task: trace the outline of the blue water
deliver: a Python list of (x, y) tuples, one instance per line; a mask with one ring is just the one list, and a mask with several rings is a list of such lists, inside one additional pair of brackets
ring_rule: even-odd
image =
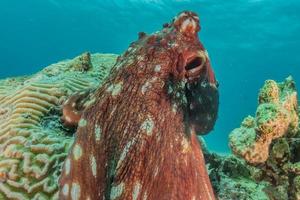
[(160, 29), (162, 24), (169, 21), (175, 14), (184, 9), (190, 9), (200, 14), (202, 30), (199, 36), (209, 52), (214, 69), (220, 84), (220, 115), (214, 130), (206, 137), (209, 148), (221, 152), (228, 151), (227, 137), (231, 130), (239, 125), (243, 118), (249, 114), (254, 114), (257, 104), (257, 92), (265, 80), (270, 78), (280, 81), (290, 74), (300, 85), (300, 0), (174, 0), (165, 1), (153, 0), (53, 0), (0, 0), (0, 78), (33, 73), (52, 63), (64, 59), (73, 57), (85, 51), (109, 53), (121, 53), (128, 47), (129, 43), (136, 39), (138, 31), (152, 32)]

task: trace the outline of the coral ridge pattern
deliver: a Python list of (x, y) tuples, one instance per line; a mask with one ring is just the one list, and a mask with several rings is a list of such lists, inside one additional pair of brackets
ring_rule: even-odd
[[(35, 200), (58, 199), (58, 179), (61, 173), (61, 168), (64, 161), (73, 142), (72, 134), (66, 134), (68, 131), (61, 125), (60, 118), (60, 107), (67, 97), (76, 92), (89, 88), (94, 88), (107, 76), (108, 72), (115, 60), (116, 55), (102, 55), (98, 54), (91, 56), (88, 52), (72, 60), (63, 61), (45, 68), (43, 71), (29, 77), (23, 77), (0, 80), (0, 199), (28, 200), (35, 199)], [(92, 69), (92, 62), (94, 66)]]

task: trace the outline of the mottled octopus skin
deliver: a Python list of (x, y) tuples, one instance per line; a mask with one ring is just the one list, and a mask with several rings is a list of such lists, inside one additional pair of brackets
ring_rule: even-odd
[(212, 127), (216, 119), (218, 108), (218, 94), (217, 85), (206, 50), (200, 42), (197, 33), (200, 29), (198, 16), (194, 13), (186, 11), (181, 13), (169, 24), (164, 25), (163, 30), (150, 35), (141, 33), (138, 41), (131, 44), (129, 48), (123, 55), (119, 57), (108, 79), (91, 97), (92, 104), (85, 109), (79, 122), (74, 144), (65, 162), (60, 181), (60, 199), (121, 200), (211, 200), (215, 199), (209, 178), (205, 167), (205, 163), (196, 134), (207, 133)]

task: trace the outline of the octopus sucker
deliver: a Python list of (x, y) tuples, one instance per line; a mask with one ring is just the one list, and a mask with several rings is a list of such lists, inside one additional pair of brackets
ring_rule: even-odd
[[(187, 10), (178, 14), (171, 22), (164, 26), (162, 30), (149, 35), (142, 33), (137, 41), (132, 43), (127, 51), (119, 57), (109, 76), (99, 88), (87, 95), (93, 100), (86, 106), (75, 106), (74, 102), (82, 105), (86, 105), (86, 98), (73, 96), (67, 101), (63, 118), (75, 119), (71, 122), (78, 126), (74, 142), (64, 166), (64, 172), (60, 178), (60, 199), (84, 199), (88, 198), (92, 200), (107, 199), (119, 199), (140, 200), (145, 198), (149, 200), (166, 199), (178, 200), (187, 199), (204, 200), (215, 199), (213, 190), (207, 173), (201, 148), (196, 135), (208, 133), (212, 129), (217, 118), (218, 108), (218, 87), (207, 52), (197, 36), (200, 30), (199, 17), (194, 13)], [(80, 114), (80, 119), (67, 115), (75, 113), (71, 108), (80, 108), (84, 109), (76, 112)]]

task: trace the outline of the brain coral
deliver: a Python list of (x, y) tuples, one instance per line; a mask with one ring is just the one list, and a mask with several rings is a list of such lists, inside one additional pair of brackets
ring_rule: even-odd
[(73, 141), (71, 135), (66, 135), (66, 131), (61, 125), (59, 115), (61, 105), (67, 97), (80, 90), (96, 87), (107, 75), (111, 66), (115, 63), (116, 56), (108, 54), (104, 55), (99, 54), (91, 55), (86, 53), (74, 59), (61, 62), (51, 65), (35, 75), (28, 77), (22, 77), (0, 80), (0, 199), (15, 199), (19, 200), (34, 199), (58, 199), (58, 178), (60, 174), (62, 164)]

